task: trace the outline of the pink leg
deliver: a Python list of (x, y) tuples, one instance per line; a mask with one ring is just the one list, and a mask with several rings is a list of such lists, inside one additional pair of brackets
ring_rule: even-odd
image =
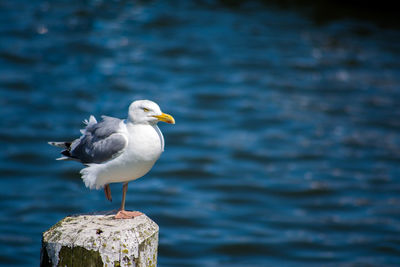
[(121, 210), (115, 215), (115, 219), (132, 219), (141, 215), (143, 215), (144, 214), (138, 211), (131, 211)]
[(104, 190), (106, 198), (111, 202), (112, 200), (111, 192), (109, 184), (107, 184), (104, 186)]
[(131, 219), (138, 216), (144, 214), (138, 211), (126, 211), (125, 208), (125, 204), (126, 194), (128, 187), (128, 183), (124, 183), (123, 186), (123, 194), (122, 198), (121, 207), (117, 214), (115, 216), (116, 219)]

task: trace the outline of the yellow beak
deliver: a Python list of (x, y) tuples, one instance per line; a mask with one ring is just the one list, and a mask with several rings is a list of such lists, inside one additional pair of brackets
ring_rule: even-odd
[(154, 115), (152, 116), (156, 118), (160, 121), (167, 122), (165, 123), (175, 124), (175, 120), (174, 119), (171, 115), (163, 113), (160, 115)]

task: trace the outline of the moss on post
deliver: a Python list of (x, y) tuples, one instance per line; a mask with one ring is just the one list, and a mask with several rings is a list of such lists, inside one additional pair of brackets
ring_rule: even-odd
[(43, 234), (42, 240), (41, 261), (41, 266), (134, 266), (138, 267), (151, 266), (156, 266), (157, 258), (158, 234), (159, 227), (150, 219), (145, 214), (132, 219), (126, 219), (122, 220), (114, 219), (114, 215), (82, 215), (66, 217), (56, 224)]

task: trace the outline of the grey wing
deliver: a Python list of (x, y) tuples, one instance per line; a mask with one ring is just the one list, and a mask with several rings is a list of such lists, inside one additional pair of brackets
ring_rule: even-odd
[(95, 122), (91, 123), (89, 122), (87, 126), (83, 131), (83, 136), (72, 143), (69, 151), (66, 151), (70, 154), (65, 156), (77, 159), (83, 163), (101, 163), (118, 157), (124, 150), (127, 144), (127, 139), (122, 133), (118, 132), (122, 120), (115, 118), (103, 116), (103, 121), (96, 123)]

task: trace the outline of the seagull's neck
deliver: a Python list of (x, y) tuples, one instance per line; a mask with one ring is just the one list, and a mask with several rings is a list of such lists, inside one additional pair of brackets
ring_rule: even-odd
[(148, 121), (142, 122), (132, 121), (132, 120), (128, 118), (124, 120), (124, 122), (125, 124), (134, 126), (135, 125), (143, 125), (141, 126), (145, 125), (153, 127), (155, 127), (153, 126), (157, 127), (157, 123), (153, 123), (147, 122)]
[[(147, 126), (152, 128), (154, 129), (149, 132), (146, 133), (150, 133), (154, 130), (156, 134), (157, 134), (160, 141), (160, 148), (162, 153), (164, 150), (164, 138), (162, 133), (158, 127), (157, 123), (141, 123), (133, 122), (128, 120), (124, 120), (125, 125), (128, 132), (134, 132), (137, 130), (143, 129), (140, 127)], [(150, 128), (145, 128), (148, 129)]]

